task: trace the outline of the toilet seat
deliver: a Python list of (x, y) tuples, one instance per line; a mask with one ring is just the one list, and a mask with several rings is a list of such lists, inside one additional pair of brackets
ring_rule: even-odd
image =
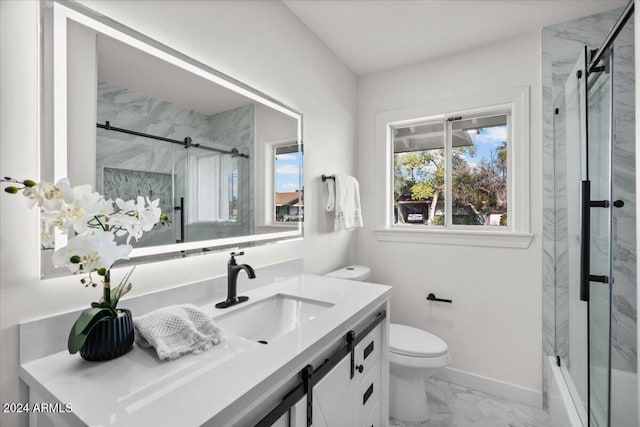
[(407, 356), (415, 358), (439, 358), (448, 354), (448, 347), (445, 341), (438, 337), (423, 330), (415, 328), (410, 326), (390, 323), (389, 344), (390, 353), (400, 356)]
[(401, 355), (390, 351), (389, 358), (391, 373), (404, 377), (409, 378), (416, 375), (415, 369), (422, 369), (441, 368), (447, 366), (451, 363), (451, 358), (449, 353), (435, 357), (418, 357)]

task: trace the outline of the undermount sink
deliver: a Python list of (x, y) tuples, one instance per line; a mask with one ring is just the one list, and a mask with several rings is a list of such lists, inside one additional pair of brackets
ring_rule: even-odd
[(226, 331), (245, 338), (266, 344), (296, 329), (302, 324), (314, 318), (321, 313), (335, 304), (322, 301), (302, 298), (283, 294), (277, 294), (260, 301), (249, 303), (230, 312), (214, 317), (215, 323)]

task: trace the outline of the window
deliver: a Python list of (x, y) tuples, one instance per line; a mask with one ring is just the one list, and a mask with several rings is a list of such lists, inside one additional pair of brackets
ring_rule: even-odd
[(468, 114), (457, 116), (441, 116), (408, 125), (392, 126), (393, 166), (393, 184), (394, 224), (407, 224), (418, 226), (453, 228), (457, 226), (488, 227), (508, 227), (508, 197), (509, 133), (509, 111), (502, 111), (492, 114)]
[(304, 216), (304, 205), (303, 190), (301, 182), (302, 172), (302, 148), (295, 144), (276, 146), (274, 150), (274, 186), (275, 190), (274, 199), (274, 221), (279, 222), (302, 221)]
[(482, 95), (470, 95), (462, 99), (383, 111), (376, 113), (375, 171), (375, 188), (380, 190), (373, 194), (376, 209), (374, 233), (378, 241), (383, 241), (519, 248), (528, 248), (533, 236), (530, 232), (529, 121), (529, 87), (521, 87)]

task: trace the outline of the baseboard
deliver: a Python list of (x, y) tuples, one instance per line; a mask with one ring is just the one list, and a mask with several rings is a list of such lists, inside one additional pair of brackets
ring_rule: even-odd
[(542, 408), (542, 394), (541, 392), (502, 381), (447, 367), (434, 374), (435, 378), (475, 390), (501, 397), (537, 408)]

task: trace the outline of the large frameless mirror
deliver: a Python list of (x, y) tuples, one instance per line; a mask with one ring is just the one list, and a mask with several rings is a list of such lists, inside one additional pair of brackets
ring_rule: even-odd
[[(301, 114), (273, 99), (215, 70), (86, 8), (73, 3), (50, 2), (43, 5), (43, 140), (41, 157), (42, 179), (51, 182), (67, 176), (73, 185), (88, 184), (108, 198), (128, 200), (142, 197), (157, 201), (169, 219), (132, 243), (134, 248), (130, 258), (152, 260), (231, 247), (239, 247), (301, 236), (303, 215), (302, 176)], [(65, 236), (46, 234), (43, 229), (42, 245), (44, 258), (65, 243)], [(42, 263), (44, 277), (56, 273), (45, 258)]]

